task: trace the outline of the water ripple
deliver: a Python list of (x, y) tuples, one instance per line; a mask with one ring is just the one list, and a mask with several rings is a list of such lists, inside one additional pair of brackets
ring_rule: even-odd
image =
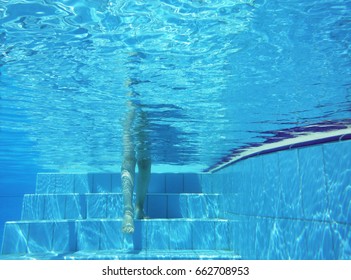
[(130, 1), (23, 0), (19, 1), (1, 1), (0, 14), (0, 39), (1, 135), (11, 150), (24, 150), (4, 131), (21, 131), (27, 140), (28, 150), (41, 155), (35, 160), (40, 166), (61, 169), (70, 166), (116, 171), (122, 148), (122, 125), (127, 109), (126, 103), (132, 99), (148, 115), (149, 125), (147, 129), (154, 162), (184, 165), (211, 164), (231, 149), (253, 141), (263, 131), (283, 128), (311, 121), (349, 117), (350, 67), (350, 23), (348, 12), (350, 5), (347, 1), (317, 1), (305, 3), (291, 1), (279, 3), (260, 0), (217, 1), (213, 0), (182, 1), (178, 0)]

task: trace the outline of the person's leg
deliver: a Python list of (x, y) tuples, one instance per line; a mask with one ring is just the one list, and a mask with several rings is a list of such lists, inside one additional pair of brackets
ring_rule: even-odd
[(151, 160), (149, 159), (143, 159), (138, 161), (138, 181), (136, 193), (135, 214), (136, 219), (141, 219), (145, 218), (144, 209), (144, 203), (148, 188), (150, 179), (151, 165)]
[(123, 201), (124, 205), (123, 214), (122, 231), (126, 233), (134, 233), (134, 209), (132, 203), (134, 186), (135, 170), (136, 162), (135, 151), (135, 147), (133, 139), (133, 124), (135, 117), (135, 110), (134, 106), (130, 103), (128, 103), (128, 108), (129, 110), (125, 119), (123, 129), (123, 160), (121, 168), (121, 181), (122, 185)]
[(150, 179), (151, 167), (150, 146), (148, 134), (148, 120), (147, 115), (144, 111), (140, 110), (137, 114), (138, 118), (137, 119), (137, 139), (138, 139), (136, 147), (137, 147), (137, 155), (138, 173), (138, 177), (136, 191), (135, 216), (137, 219), (141, 219), (145, 218), (144, 207), (144, 203), (145, 199), (148, 189)]
[(126, 233), (134, 233), (134, 224), (133, 220), (134, 216), (134, 209), (132, 204), (134, 184), (135, 172), (135, 165), (136, 161), (132, 158), (125, 158), (123, 164), (122, 163), (121, 176), (122, 188), (124, 208), (123, 210), (123, 214), (122, 231)]

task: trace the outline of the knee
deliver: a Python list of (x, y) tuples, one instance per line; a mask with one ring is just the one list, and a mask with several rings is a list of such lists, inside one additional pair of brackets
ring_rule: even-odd
[(151, 159), (143, 159), (138, 161), (138, 166), (139, 170), (148, 171), (152, 170), (151, 169)]
[(122, 171), (126, 170), (130, 172), (134, 172), (136, 163), (136, 159), (132, 157), (126, 157), (125, 159), (124, 157), (121, 167), (121, 171)]

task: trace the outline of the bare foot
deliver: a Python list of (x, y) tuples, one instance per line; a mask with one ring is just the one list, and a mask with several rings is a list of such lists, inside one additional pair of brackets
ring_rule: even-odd
[(131, 212), (125, 212), (123, 219), (122, 226), (122, 232), (129, 234), (132, 234), (134, 231), (134, 225), (133, 216)]

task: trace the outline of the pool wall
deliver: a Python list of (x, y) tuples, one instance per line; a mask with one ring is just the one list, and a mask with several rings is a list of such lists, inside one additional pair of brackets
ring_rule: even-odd
[(35, 188), (36, 177), (36, 173), (30, 173), (30, 170), (20, 174), (16, 172), (11, 172), (7, 173), (0, 171), (0, 241), (3, 237), (4, 226), (5, 222), (11, 220), (16, 220), (20, 219), (24, 194), (29, 193), (33, 193)]
[[(139, 250), (163, 249), (168, 255), (173, 243), (185, 242), (190, 249), (198, 248), (210, 250), (223, 247), (243, 259), (351, 259), (351, 140), (278, 152), (246, 159), (213, 174), (175, 173), (152, 173), (150, 188), (146, 203), (147, 212), (152, 219), (139, 224), (147, 225), (147, 232), (141, 231), (132, 245)], [(120, 185), (120, 174), (48, 174), (38, 174), (35, 194), (25, 196), (23, 208), (18, 205), (22, 198), (16, 199), (19, 203), (11, 204), (7, 209), (16, 218), (22, 210), (21, 221), (8, 223), (2, 250), (3, 254), (32, 252), (41, 253), (52, 252), (55, 244), (71, 245), (69, 252), (89, 248), (97, 248), (112, 236), (108, 248), (112, 249), (116, 247), (115, 236), (121, 236), (119, 230), (112, 230), (104, 234), (93, 227), (86, 228), (81, 225), (92, 225), (98, 223), (105, 229), (104, 224), (112, 222), (119, 229), (120, 220), (107, 220), (112, 217), (121, 217), (121, 204), (117, 202)], [(60, 228), (65, 224), (69, 232), (74, 224), (74, 235), (67, 244), (61, 240), (67, 238), (67, 232), (56, 239), (52, 236), (53, 228)], [(216, 227), (210, 230), (203, 226), (198, 233), (199, 225), (207, 222)], [(28, 232), (24, 240), (20, 228), (27, 224)], [(175, 226), (181, 231), (169, 230)], [(116, 202), (109, 207), (107, 201)], [(97, 237), (89, 238), (93, 232)], [(222, 225), (216, 226), (216, 222)]]
[(285, 151), (259, 156), (245, 160), (224, 169), (208, 177), (203, 184), (213, 192), (219, 192), (224, 193), (223, 200), (224, 217), (241, 221), (235, 230), (233, 238), (234, 246), (244, 259), (351, 259), (351, 141), (345, 141)]

